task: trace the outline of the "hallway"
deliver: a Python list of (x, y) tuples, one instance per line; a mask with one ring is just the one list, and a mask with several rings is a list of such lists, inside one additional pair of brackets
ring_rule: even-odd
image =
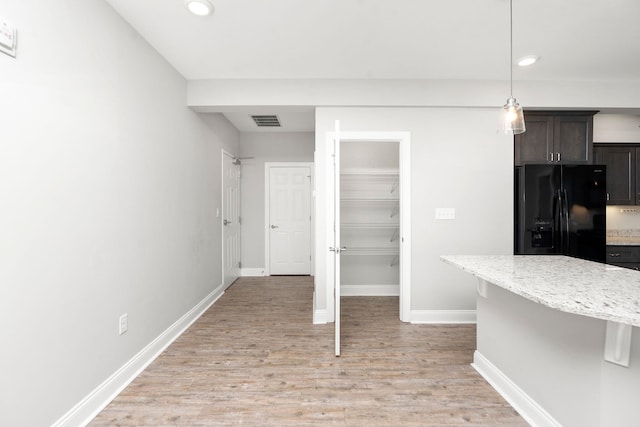
[(398, 321), (398, 299), (393, 297), (351, 297), (342, 299), (342, 357), (333, 356), (333, 325), (312, 325), (312, 277), (277, 277), (239, 278), (219, 300), (92, 421), (91, 426), (147, 426), (170, 425), (188, 426), (247, 425), (254, 426), (313, 425), (387, 426), (527, 426), (526, 422), (470, 367), (475, 344), (475, 327), (471, 325), (410, 325)]

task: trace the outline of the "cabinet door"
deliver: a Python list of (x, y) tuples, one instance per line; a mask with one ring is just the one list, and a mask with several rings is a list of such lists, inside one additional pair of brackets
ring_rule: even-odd
[(554, 153), (556, 163), (567, 163), (571, 164), (584, 163), (592, 163), (591, 154), (593, 149), (592, 128), (593, 118), (590, 116), (556, 116), (554, 119), (553, 131)]
[(553, 116), (549, 115), (532, 115), (528, 116), (525, 114), (526, 133), (514, 136), (515, 148), (515, 165), (521, 165), (527, 163), (548, 163), (552, 162), (551, 153), (553, 153), (553, 124)]
[(628, 246), (606, 245), (606, 261), (608, 264), (625, 263), (640, 263), (640, 247), (634, 246)]
[(604, 154), (605, 148), (603, 147), (598, 145), (594, 145), (593, 152), (594, 165), (595, 164), (605, 164), (604, 158), (605, 152)]
[(637, 157), (636, 152), (637, 148), (633, 147), (600, 145), (594, 150), (595, 164), (604, 164), (607, 168), (606, 174), (607, 182), (607, 204), (612, 205), (634, 205), (636, 201), (635, 195), (637, 186), (636, 181), (636, 165)]

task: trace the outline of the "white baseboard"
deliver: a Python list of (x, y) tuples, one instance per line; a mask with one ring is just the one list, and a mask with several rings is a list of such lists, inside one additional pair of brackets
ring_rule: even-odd
[(314, 310), (313, 315), (313, 324), (324, 324), (328, 323), (328, 314), (326, 309), (321, 309), (323, 310)]
[(317, 301), (316, 294), (315, 290), (314, 289), (313, 296), (313, 324), (324, 324), (328, 323), (328, 314), (326, 309), (317, 309), (316, 306)]
[(52, 425), (56, 427), (77, 426), (85, 426), (101, 411), (148, 366), (152, 362), (213, 304), (224, 294), (224, 286), (220, 285), (200, 302), (126, 363)]
[(471, 324), (476, 323), (476, 310), (412, 310), (410, 320), (411, 323), (420, 324)]
[(258, 277), (265, 276), (265, 269), (263, 268), (241, 268), (240, 271), (240, 276), (243, 277)]
[(550, 414), (514, 383), (501, 371), (479, 352), (475, 350), (472, 366), (522, 417), (531, 425), (535, 427), (561, 427), (561, 424), (554, 419)]
[(340, 285), (340, 294), (345, 297), (354, 296), (399, 296), (399, 285), (396, 284), (392, 285)]

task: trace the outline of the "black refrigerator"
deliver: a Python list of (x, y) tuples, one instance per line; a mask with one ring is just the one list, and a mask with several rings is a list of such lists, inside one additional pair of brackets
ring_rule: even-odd
[(561, 254), (604, 263), (606, 250), (606, 170), (604, 165), (523, 165), (515, 168), (515, 243), (514, 254)]

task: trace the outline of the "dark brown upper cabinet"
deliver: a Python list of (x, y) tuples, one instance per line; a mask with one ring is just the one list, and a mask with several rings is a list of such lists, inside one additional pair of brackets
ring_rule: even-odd
[(604, 164), (607, 168), (606, 173), (607, 185), (607, 204), (612, 205), (633, 205), (640, 204), (640, 194), (637, 193), (640, 188), (640, 173), (640, 168), (638, 164), (640, 161), (640, 144), (594, 144), (594, 158), (596, 164)]
[(533, 164), (593, 164), (592, 156), (593, 148), (593, 116), (597, 111), (525, 111), (526, 133), (514, 136), (514, 165)]

